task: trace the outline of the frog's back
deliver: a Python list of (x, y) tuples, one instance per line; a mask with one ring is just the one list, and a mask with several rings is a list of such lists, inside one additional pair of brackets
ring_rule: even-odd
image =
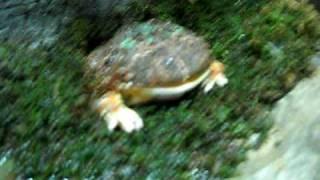
[(105, 87), (114, 88), (122, 84), (130, 83), (134, 87), (157, 87), (181, 85), (190, 79), (197, 76), (207, 69), (210, 63), (209, 56), (210, 53), (207, 45), (202, 38), (198, 37), (193, 33), (185, 29), (178, 25), (173, 24), (169, 22), (164, 22), (153, 20), (143, 23), (138, 23), (122, 28), (109, 42), (93, 51), (88, 57), (89, 71), (93, 71), (100, 84)]

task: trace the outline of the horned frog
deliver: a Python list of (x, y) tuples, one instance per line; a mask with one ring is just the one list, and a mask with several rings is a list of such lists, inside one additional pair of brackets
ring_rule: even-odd
[(128, 105), (140, 104), (152, 101), (160, 101), (176, 99), (201, 84), (205, 93), (209, 92), (216, 85), (221, 87), (227, 84), (228, 80), (224, 74), (224, 65), (210, 56), (210, 52), (208, 44), (194, 33), (174, 23), (161, 21), (152, 19), (146, 22), (131, 24), (120, 29), (113, 38), (103, 45), (92, 51), (88, 56), (86, 62), (86, 72), (92, 75), (95, 80), (95, 92), (101, 96), (95, 101), (95, 107), (106, 122), (109, 130), (112, 131), (118, 126), (128, 133), (139, 130), (143, 127), (143, 121), (137, 112), (127, 106)]

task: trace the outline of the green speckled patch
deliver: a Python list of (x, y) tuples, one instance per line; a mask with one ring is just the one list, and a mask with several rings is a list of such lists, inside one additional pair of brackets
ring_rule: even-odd
[(129, 37), (127, 38), (121, 42), (120, 47), (126, 49), (131, 49), (136, 45), (136, 41), (133, 39)]
[(174, 32), (172, 33), (177, 34), (178, 34), (184, 31), (184, 28), (180, 27), (182, 26), (177, 26)]
[(143, 34), (144, 36), (148, 36), (153, 32), (154, 28), (151, 24), (147, 23), (142, 23), (144, 24), (140, 24), (137, 29), (137, 30)]
[(148, 37), (146, 41), (147, 41), (148, 44), (152, 44), (154, 41), (154, 37), (150, 36), (151, 37)]

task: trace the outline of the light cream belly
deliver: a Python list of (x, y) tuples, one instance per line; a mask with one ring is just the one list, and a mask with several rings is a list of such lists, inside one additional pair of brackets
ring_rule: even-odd
[(129, 88), (131, 89), (121, 91), (122, 94), (127, 104), (138, 104), (145, 103), (149, 101), (164, 100), (169, 100), (176, 99), (180, 97), (187, 92), (191, 90), (201, 83), (209, 74), (209, 70), (207, 70), (197, 78), (195, 80), (173, 87), (165, 87), (143, 88)]

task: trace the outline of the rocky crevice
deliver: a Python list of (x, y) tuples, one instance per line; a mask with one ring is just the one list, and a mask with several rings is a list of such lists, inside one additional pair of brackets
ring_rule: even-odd
[[(114, 14), (118, 14), (125, 13), (131, 1), (132, 2), (136, 0), (92, 0), (88, 1), (80, 0), (81, 1), (67, 0), (0, 0), (0, 42), (7, 42), (27, 46), (32, 48), (43, 47), (50, 47), (56, 43), (62, 36), (73, 20), (80, 16), (102, 18), (106, 18), (114, 16)], [(115, 22), (106, 20), (106, 24)]]

